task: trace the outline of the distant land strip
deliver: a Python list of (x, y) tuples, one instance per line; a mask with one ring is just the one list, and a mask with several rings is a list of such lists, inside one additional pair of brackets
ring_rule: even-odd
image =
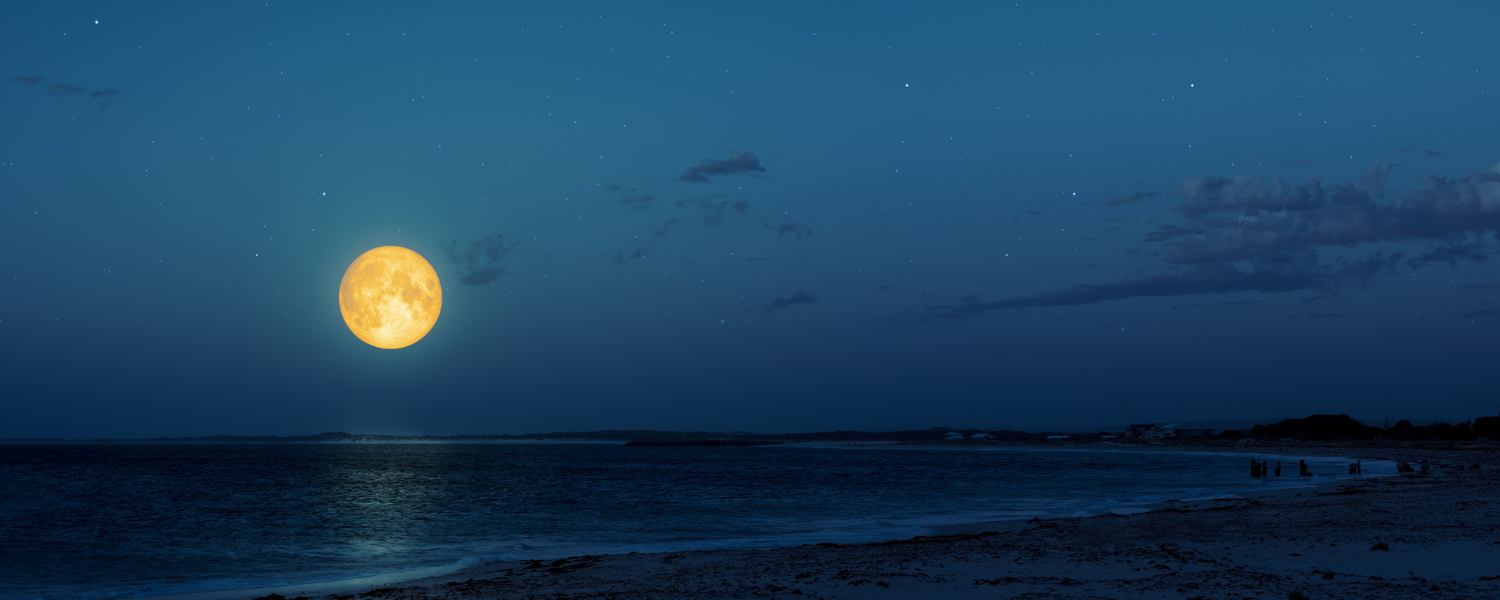
[[(746, 432), (692, 432), (649, 430), (613, 430), (519, 434), (427, 435), (415, 436), (327, 432), (314, 435), (292, 436), (244, 436), (222, 435), (194, 437), (166, 437), (127, 439), (88, 439), (26, 438), (0, 439), (0, 443), (59, 443), (82, 444), (163, 443), (287, 444), (304, 443), (487, 442), (554, 441), (621, 442), (684, 442), (677, 444), (635, 444), (640, 445), (751, 445), (747, 444), (725, 444), (721, 442), (750, 442), (756, 445), (803, 442), (888, 442), (941, 440), (951, 432), (957, 432), (966, 438), (983, 433), (1000, 440), (1043, 440), (1054, 433), (1036, 433), (1012, 430), (956, 429), (945, 427), (935, 427), (929, 429), (897, 431), (871, 432), (849, 430), (824, 432), (769, 434)], [(701, 441), (715, 444), (684, 443)]]
[(88, 439), (24, 438), (0, 439), (0, 444), (285, 444), (312, 443), (477, 443), (545, 441), (564, 442), (613, 442), (636, 446), (750, 446), (813, 442), (887, 442), (963, 444), (982, 444), (1000, 442), (1051, 442), (1067, 444), (1088, 441), (1151, 443), (1216, 441), (1229, 444), (1250, 445), (1268, 441), (1415, 442), (1435, 441), (1493, 443), (1500, 446), (1500, 416), (1484, 416), (1456, 422), (1437, 421), (1422, 425), (1403, 420), (1375, 427), (1346, 415), (1317, 414), (1244, 429), (1185, 428), (1176, 424), (1166, 425), (1147, 424), (1127, 426), (1126, 431), (1100, 431), (1091, 433), (1029, 432), (1016, 430), (962, 429), (939, 427), (917, 430), (871, 432), (848, 430), (821, 432), (769, 434), (746, 432), (690, 432), (647, 430), (613, 430), (519, 434), (409, 436), (331, 432), (302, 436), (244, 436), (166, 437), (131, 439)]

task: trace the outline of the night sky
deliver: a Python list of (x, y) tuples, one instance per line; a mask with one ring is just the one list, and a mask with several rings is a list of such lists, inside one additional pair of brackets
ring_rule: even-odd
[[(1470, 418), (1497, 412), (1495, 371), (1500, 352), (1500, 145), (1500, 5), (1492, 2), (1159, 2), (1144, 8), (1117, 2), (594, 4), (518, 7), (447, 3), (7, 3), (0, 18), (0, 437), (120, 437), (347, 432), (402, 434), (509, 433), (634, 428), (776, 432), (936, 427), (1067, 428), (1143, 421), (1278, 418), (1328, 411), (1369, 419)], [(441, 318), (424, 340), (401, 350), (379, 350), (354, 337), (339, 314), (338, 281), (355, 256), (380, 245), (407, 246), (432, 262), (445, 286)]]

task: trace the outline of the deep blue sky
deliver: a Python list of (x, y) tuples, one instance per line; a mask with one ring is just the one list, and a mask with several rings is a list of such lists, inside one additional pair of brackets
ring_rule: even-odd
[[(1182, 2), (1133, 6), (1112, 2), (970, 2), (930, 5), (629, 3), (510, 8), (470, 3), (8, 3), (0, 14), (0, 437), (368, 433), (490, 433), (627, 428), (782, 431), (929, 427), (1049, 428), (1160, 420), (1255, 418), (1341, 411), (1367, 418), (1469, 418), (1499, 411), (1493, 379), (1500, 352), (1499, 223), (1500, 5), (1490, 2)], [(341, 273), (358, 254), (378, 245), (405, 245), (430, 259), (446, 286), (441, 320), (421, 343), (394, 352), (364, 345), (342, 323), (336, 297)], [(493, 249), (498, 260), (451, 260), (455, 248)]]

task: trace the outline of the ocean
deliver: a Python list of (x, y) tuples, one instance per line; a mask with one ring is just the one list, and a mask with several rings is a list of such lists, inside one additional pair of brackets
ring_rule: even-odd
[[(0, 599), (137, 597), (324, 581), (496, 559), (541, 559), (592, 554), (876, 541), (928, 534), (931, 527), (996, 520), (1070, 516), (1160, 500), (1211, 497), (1307, 483), (1291, 458), (1282, 478), (1251, 479), (1246, 454), (1079, 449), (955, 448), (887, 446), (634, 447), (612, 444), (223, 444), (0, 445)], [(1314, 457), (1315, 481), (1345, 476), (1347, 460)]]

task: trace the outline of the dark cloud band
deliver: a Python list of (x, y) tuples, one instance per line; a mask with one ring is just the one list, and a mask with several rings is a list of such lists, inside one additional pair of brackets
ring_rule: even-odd
[[(1180, 224), (1166, 224), (1147, 234), (1143, 241), (1161, 244), (1164, 261), (1179, 272), (1123, 280), (1114, 283), (1080, 285), (1056, 292), (953, 307), (935, 307), (941, 317), (962, 318), (1012, 308), (1077, 305), (1137, 297), (1153, 297), (1242, 292), (1279, 292), (1333, 288), (1351, 281), (1364, 285), (1381, 272), (1394, 272), (1402, 254), (1386, 255), (1378, 249), (1362, 258), (1324, 259), (1319, 249), (1391, 242), (1434, 241), (1449, 243), (1408, 261), (1408, 267), (1419, 268), (1428, 264), (1487, 260), (1483, 245), (1456, 242), (1468, 236), (1500, 228), (1500, 166), (1456, 179), (1436, 176), (1422, 178), (1420, 188), (1380, 202), (1392, 164), (1379, 160), (1365, 171), (1358, 184), (1325, 189), (1317, 177), (1300, 186), (1288, 185), (1277, 175), (1268, 186), (1259, 176), (1192, 178), (1178, 185)], [(1131, 196), (1109, 205), (1129, 204), (1139, 200)]]
[(449, 263), (461, 265), (460, 283), (467, 286), (487, 285), (507, 275), (507, 268), (499, 264), (520, 241), (507, 241), (504, 235), (496, 233), (462, 245), (457, 239), (443, 246), (448, 252)]
[(742, 173), (765, 172), (765, 168), (761, 166), (757, 158), (752, 152), (736, 150), (731, 153), (731, 157), (726, 160), (705, 160), (700, 164), (689, 168), (678, 178), (683, 181), (694, 182), (708, 182), (708, 176), (726, 175)]

